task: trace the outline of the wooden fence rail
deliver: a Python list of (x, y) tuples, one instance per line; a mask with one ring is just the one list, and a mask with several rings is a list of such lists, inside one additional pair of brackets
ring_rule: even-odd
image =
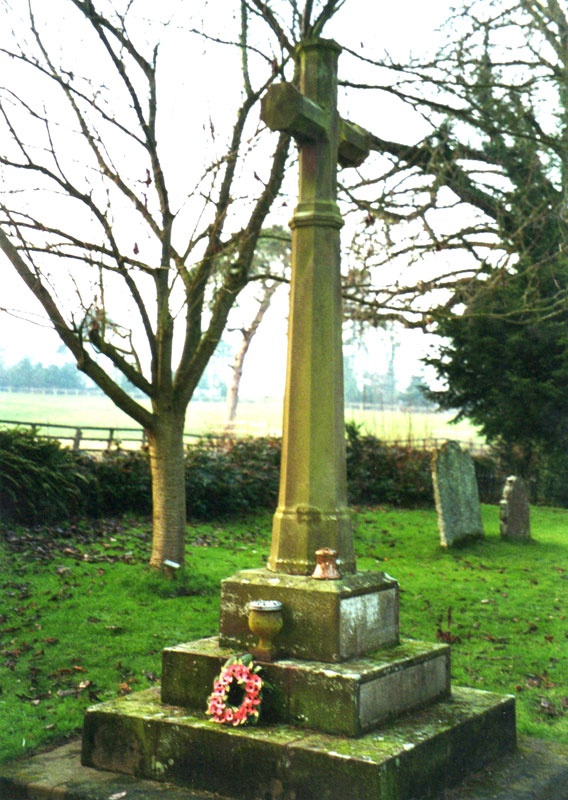
[[(412, 438), (393, 440), (381, 440), (384, 445), (398, 447), (409, 447), (416, 450), (433, 450), (437, 449), (447, 442), (451, 437), (440, 438), (436, 437), (428, 438)], [(456, 439), (453, 440), (457, 441), (460, 445), (468, 450), (471, 454), (478, 455), (484, 455), (489, 453), (489, 447), (485, 444), (473, 439)]]
[[(113, 446), (126, 450), (138, 449), (146, 444), (145, 430), (136, 427), (77, 426), (53, 423), (7, 420), (0, 419), (0, 427), (29, 427), (35, 435), (69, 444), (74, 451), (98, 452), (111, 450)], [(383, 440), (384, 446), (407, 447), (422, 450), (435, 450), (448, 440), (448, 438), (414, 438)], [(473, 440), (463, 440), (459, 443), (476, 456), (489, 453), (487, 446)], [(186, 444), (207, 439), (203, 434), (184, 433), (184, 440)], [(214, 438), (220, 434), (211, 434)]]
[[(143, 428), (131, 427), (77, 426), (53, 423), (7, 420), (0, 420), (0, 426), (7, 427), (29, 428), (34, 434), (46, 439), (57, 440), (63, 443), (69, 443), (74, 451), (96, 452), (112, 450), (113, 445), (122, 449), (138, 449), (146, 444), (146, 435)], [(187, 443), (204, 438), (200, 434), (184, 433), (184, 439)]]

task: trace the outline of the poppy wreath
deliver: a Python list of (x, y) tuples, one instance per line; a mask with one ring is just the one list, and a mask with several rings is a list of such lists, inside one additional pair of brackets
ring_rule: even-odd
[(213, 722), (235, 726), (247, 724), (254, 724), (258, 721), (262, 697), (263, 681), (259, 674), (261, 667), (255, 665), (251, 654), (230, 658), (224, 665), (220, 673), (214, 681), (212, 694), (208, 697), (206, 714), (211, 716)]

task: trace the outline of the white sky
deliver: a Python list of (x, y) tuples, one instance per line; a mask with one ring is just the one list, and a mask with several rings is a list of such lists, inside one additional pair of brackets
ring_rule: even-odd
[[(433, 46), (435, 28), (444, 21), (450, 6), (448, 0), (400, 0), (395, 3), (378, 0), (348, 0), (344, 8), (325, 30), (326, 37), (335, 38), (339, 43), (357, 50), (363, 46), (376, 54), (387, 49), (391, 55), (404, 57), (409, 51), (420, 52)], [(283, 389), (285, 361), (285, 338), (287, 303), (285, 290), (280, 290), (277, 295), (248, 354), (243, 381), (243, 395), (257, 394), (260, 385), (265, 392), (279, 397)], [(67, 357), (57, 354), (61, 340), (47, 327), (33, 325), (14, 316), (0, 313), (0, 355), (5, 362), (13, 363), (26, 356), (44, 363), (60, 363)], [(419, 122), (394, 101), (380, 108), (373, 107), (360, 92), (360, 102), (347, 109), (340, 108), (341, 113), (384, 138), (417, 139)], [(10, 309), (28, 319), (33, 318), (33, 304), (26, 289), (12, 273), (9, 265), (0, 253), (1, 283), (0, 307)], [(194, 75), (207, 70), (207, 81), (202, 81), (200, 101), (205, 106), (210, 105), (212, 87), (225, 85), (230, 80), (232, 71), (224, 60), (207, 58), (207, 51), (197, 49), (193, 55), (197, 65)], [(398, 350), (397, 365), (398, 378), (402, 387), (419, 368), (418, 359), (426, 347), (421, 334), (405, 332), (403, 346)], [(167, 99), (171, 106), (172, 122), (180, 131), (179, 148), (190, 148), (201, 132), (200, 126), (192, 123), (192, 114), (183, 114), (181, 97), (173, 96)], [(372, 367), (379, 370), (386, 367), (379, 344), (372, 346)], [(344, 54), (340, 61), (340, 75), (343, 66), (347, 72), (349, 56)], [(224, 0), (216, 0), (215, 7), (219, 9), (225, 4)], [(170, 156), (176, 159), (175, 147)], [(206, 68), (200, 60), (205, 58)], [(193, 84), (194, 102), (196, 88)]]

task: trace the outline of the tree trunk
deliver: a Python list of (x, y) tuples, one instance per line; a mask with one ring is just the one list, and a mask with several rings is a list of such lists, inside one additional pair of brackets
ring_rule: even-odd
[(225, 429), (226, 433), (232, 431), (238, 405), (240, 382), (242, 377), (244, 361), (251, 342), (259, 327), (265, 314), (269, 307), (272, 297), (279, 285), (277, 282), (270, 284), (263, 283), (263, 291), (255, 317), (248, 329), (242, 329), (243, 341), (232, 365), (233, 375), (232, 383), (227, 395), (227, 419)]
[(236, 414), (238, 403), (240, 382), (242, 377), (244, 360), (250, 344), (250, 337), (244, 333), (242, 345), (236, 355), (232, 366), (233, 374), (232, 382), (227, 395), (227, 419), (225, 431), (228, 431), (232, 429)]
[(162, 569), (165, 559), (182, 565), (184, 561), (184, 545), (186, 522), (186, 505), (183, 434), (185, 415), (163, 413), (158, 416), (156, 427), (147, 433), (149, 445), (152, 482), (153, 514), (153, 542), (150, 567)]

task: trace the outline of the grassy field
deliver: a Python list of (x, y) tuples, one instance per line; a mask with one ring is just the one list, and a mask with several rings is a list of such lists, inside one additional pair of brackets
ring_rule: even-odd
[[(111, 521), (90, 527), (86, 523), (72, 529), (0, 531), (0, 662), (3, 666), (0, 696), (0, 761), (58, 742), (79, 732), (85, 707), (96, 701), (148, 687), (160, 679), (162, 647), (216, 633), (218, 629), (219, 581), (239, 569), (264, 565), (272, 515), (264, 513), (244, 519), (188, 525), (187, 574), (183, 582), (175, 585), (147, 572), (151, 529), (147, 521)], [(498, 508), (483, 507), (486, 538), (457, 551), (441, 551), (434, 510), (359, 509), (356, 514), (356, 544), (359, 570), (385, 570), (401, 584), (401, 635), (423, 641), (452, 640), (452, 675), (454, 684), (515, 694), (519, 732), (568, 743), (568, 618), (568, 510), (532, 508), (533, 541), (524, 544), (502, 541), (498, 532)]]
[[(10, 420), (79, 426), (93, 426), (121, 428), (136, 427), (133, 421), (116, 407), (106, 396), (45, 395), (20, 393), (0, 393), (0, 420)], [(480, 441), (476, 429), (467, 420), (455, 425), (450, 425), (451, 414), (361, 409), (348, 409), (345, 418), (363, 424), (365, 432), (383, 439), (411, 441), (428, 438), (453, 438), (463, 441)], [(255, 403), (243, 402), (239, 404), (236, 432), (253, 435), (279, 435), (281, 431), (282, 415), (282, 402), (274, 400), (263, 400)], [(186, 432), (196, 434), (202, 434), (222, 432), (225, 422), (225, 403), (193, 401), (189, 405), (186, 421)], [(58, 434), (62, 432), (51, 430)]]

